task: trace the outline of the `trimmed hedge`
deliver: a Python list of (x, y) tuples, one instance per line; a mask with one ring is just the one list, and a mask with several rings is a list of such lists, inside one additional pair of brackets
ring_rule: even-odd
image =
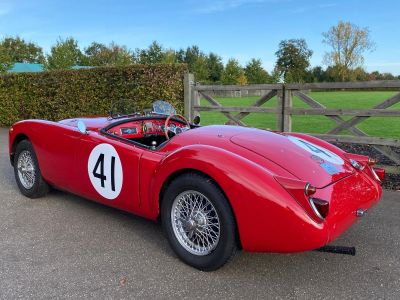
[(15, 122), (24, 119), (34, 119), (57, 120), (82, 116), (93, 116), (108, 115), (112, 104), (121, 99), (129, 99), (141, 110), (150, 106), (155, 99), (163, 99), (169, 102), (182, 114), (184, 107), (183, 75), (187, 70), (186, 65), (159, 65), (134, 65), (126, 67), (103, 67), (88, 69), (55, 71), (38, 73), (22, 73), (0, 76), (0, 126), (9, 126)]

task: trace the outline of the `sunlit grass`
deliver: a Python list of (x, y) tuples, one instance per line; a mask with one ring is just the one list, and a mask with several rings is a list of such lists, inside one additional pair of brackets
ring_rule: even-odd
[[(396, 94), (396, 91), (334, 91), (332, 92), (310, 92), (308, 95), (328, 108), (367, 109), (371, 108), (388, 98)], [(356, 126), (371, 136), (395, 138), (400, 138), (400, 117), (372, 117), (363, 121)], [(325, 133), (334, 127), (336, 123), (324, 116), (293, 116), (292, 121), (293, 131), (311, 133)], [(264, 113), (251, 113), (241, 120), (250, 127), (276, 129), (276, 115)], [(215, 98), (224, 106), (250, 106), (260, 97), (244, 97), (242, 98)], [(221, 113), (216, 112), (201, 112), (201, 125), (218, 124), (223, 124), (229, 120)], [(294, 107), (303, 108), (308, 108), (310, 107), (295, 96), (293, 103)], [(263, 107), (276, 107), (276, 96), (263, 105)], [(400, 102), (393, 106), (389, 109), (400, 109)], [(201, 105), (210, 105), (207, 100), (201, 99)], [(347, 119), (352, 117), (347, 116), (342, 118)], [(349, 134), (346, 131), (340, 134)]]

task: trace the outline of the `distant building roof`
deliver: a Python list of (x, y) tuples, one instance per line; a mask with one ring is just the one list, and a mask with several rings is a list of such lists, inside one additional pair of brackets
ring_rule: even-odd
[(41, 72), (45, 69), (44, 68), (43, 64), (29, 63), (15, 63), (11, 69), (8, 71), (12, 73), (29, 72)]
[[(29, 63), (14, 63), (13, 67), (7, 72), (13, 73), (30, 72), (40, 72), (44, 71), (44, 66), (43, 64)], [(76, 70), (79, 69), (84, 69), (95, 68), (92, 66), (82, 66), (76, 65), (69, 68), (72, 69)]]

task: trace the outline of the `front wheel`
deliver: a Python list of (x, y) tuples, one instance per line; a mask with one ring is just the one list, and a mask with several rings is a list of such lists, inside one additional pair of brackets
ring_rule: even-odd
[(163, 226), (171, 246), (181, 260), (198, 269), (205, 271), (210, 271), (218, 269), (233, 257), (237, 249), (237, 238), (235, 222), (232, 211), (226, 198), (217, 185), (210, 179), (202, 175), (195, 173), (187, 173), (176, 178), (168, 187), (165, 192), (162, 204), (161, 213)]
[(38, 198), (46, 195), (49, 190), (49, 187), (42, 177), (39, 167), (38, 161), (33, 147), (30, 141), (24, 140), (17, 145), (14, 160), (14, 172), (16, 181), (21, 193), (27, 197), (32, 198)]

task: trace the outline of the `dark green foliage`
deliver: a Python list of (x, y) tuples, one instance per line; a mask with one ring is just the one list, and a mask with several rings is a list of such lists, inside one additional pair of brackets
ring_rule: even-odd
[(0, 76), (0, 126), (8, 126), (19, 120), (31, 118), (35, 119), (58, 120), (74, 117), (85, 116), (107, 115), (113, 102), (123, 99), (129, 99), (134, 102), (139, 109), (148, 108), (155, 99), (163, 99), (171, 103), (181, 114), (183, 110), (183, 76), (187, 69), (185, 65), (153, 65), (149, 66), (139, 65), (133, 65), (128, 67), (104, 67), (76, 70), (65, 70), (37, 73), (20, 73)]
[[(343, 80), (336, 66), (330, 66), (324, 69), (320, 66), (316, 66), (306, 72), (305, 78), (305, 82), (339, 82)], [(381, 73), (378, 71), (374, 71), (369, 73), (361, 67), (356, 68), (349, 71), (346, 76), (345, 81), (360, 81), (383, 80), (393, 80), (400, 79), (400, 77), (397, 77), (390, 73)]]
[(195, 64), (199, 57), (204, 57), (205, 55), (199, 48), (198, 46), (194, 45), (195, 46), (188, 47), (184, 53), (183, 60), (188, 66), (189, 71), (190, 71), (194, 70)]
[(223, 72), (221, 77), (221, 81), (223, 84), (236, 85), (243, 85), (247, 84), (247, 79), (242, 68), (241, 67), (239, 63), (236, 59), (229, 59)]
[(13, 64), (12, 57), (7, 50), (7, 49), (0, 44), (0, 74), (3, 73), (7, 72), (12, 66)]
[(135, 53), (136, 61), (137, 63), (142, 64), (152, 64), (163, 63), (165, 59), (165, 53), (163, 47), (157, 41), (153, 41), (153, 43), (146, 49), (136, 49)]
[(6, 52), (10, 59), (13, 63), (17, 62), (22, 63), (44, 63), (45, 59), (42, 48), (35, 44), (36, 43), (28, 42), (18, 36), (15, 37), (5, 37), (0, 43), (0, 47)]
[(124, 46), (120, 46), (113, 42), (107, 47), (106, 45), (96, 42), (92, 42), (84, 51), (85, 55), (83, 59), (83, 65), (92, 66), (126, 66), (134, 63), (132, 53)]
[(203, 56), (199, 56), (201, 57), (198, 57), (193, 66), (193, 69), (192, 69), (195, 76), (196, 81), (199, 82), (204, 83), (208, 82), (209, 74), (209, 70), (207, 62), (207, 57)]
[(304, 78), (306, 74), (306, 70), (310, 65), (310, 59), (312, 55), (313, 51), (309, 50), (305, 39), (291, 39), (281, 41), (279, 45), (279, 50), (275, 53), (277, 57), (276, 68), (283, 77), (285, 83), (300, 82), (304, 82)]
[(68, 69), (73, 66), (78, 65), (82, 65), (84, 58), (76, 40), (71, 37), (64, 40), (60, 39), (57, 41), (56, 45), (52, 46), (50, 55), (48, 55), (47, 60), (44, 67), (48, 70), (55, 70)]
[(221, 76), (224, 69), (224, 66), (222, 62), (222, 58), (216, 54), (211, 52), (208, 56), (207, 61), (209, 72), (209, 81), (212, 82), (218, 82), (221, 80)]
[(267, 71), (262, 67), (262, 63), (260, 59), (254, 59), (254, 58), (250, 60), (250, 61), (246, 66), (244, 70), (246, 76), (249, 84), (259, 84), (272, 83), (269, 75)]

